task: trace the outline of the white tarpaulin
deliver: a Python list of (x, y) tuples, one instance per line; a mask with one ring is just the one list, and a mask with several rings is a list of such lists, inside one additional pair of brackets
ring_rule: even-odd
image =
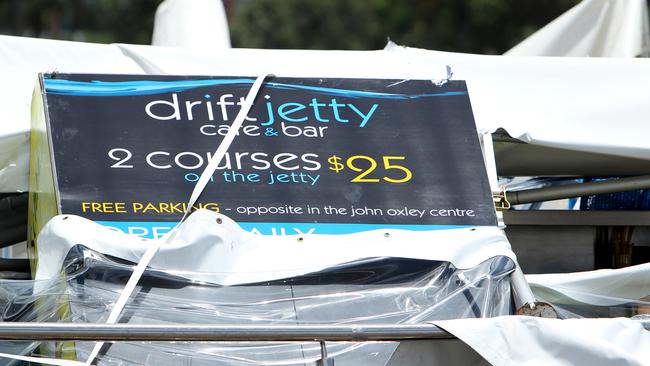
[(551, 301), (556, 294), (551, 293), (558, 292), (562, 295), (578, 301), (590, 304), (606, 306), (632, 302), (650, 296), (650, 263), (613, 270), (607, 269), (594, 271), (571, 273), (527, 275), (526, 278), (530, 285), (535, 288), (535, 293), (544, 293)]
[(22, 142), (26, 142), (30, 124), (29, 103), (38, 72), (46, 71), (104, 73), (142, 73), (161, 74), (252, 75), (268, 72), (281, 76), (339, 77), (409, 79), (445, 79), (449, 65), (455, 79), (466, 79), (476, 121), (480, 131), (493, 131), (502, 126), (514, 137), (530, 143), (573, 150), (650, 160), (650, 150), (646, 137), (650, 132), (650, 124), (646, 123), (650, 112), (647, 94), (650, 83), (650, 59), (612, 59), (485, 56), (432, 51), (399, 47), (391, 44), (382, 51), (314, 51), (233, 49), (201, 50), (129, 45), (102, 45), (1, 36), (0, 41), (0, 72), (6, 83), (0, 92), (4, 120), (0, 127), (1, 162), (5, 164), (0, 172), (0, 191), (27, 191), (27, 148), (20, 148)]
[(611, 319), (571, 319), (565, 320), (509, 316), (495, 318), (440, 321), (434, 323), (461, 339), (494, 366), (525, 366), (530, 365), (559, 366), (592, 365), (597, 366), (640, 365), (650, 365), (650, 332), (644, 329), (640, 322), (623, 318)]
[[(193, 279), (226, 285), (267, 281), (302, 275), (342, 263), (373, 257), (411, 258), (451, 262), (458, 268), (471, 268), (494, 256), (514, 257), (503, 231), (497, 227), (481, 227), (420, 232), (403, 230), (376, 230), (352, 234), (338, 235), (334, 241), (330, 235), (309, 234), (299, 239), (297, 235), (283, 236), (260, 236), (245, 231), (227, 217), (208, 210), (197, 210), (183, 223), (172, 241), (161, 246), (160, 252), (153, 257), (150, 266), (154, 268), (190, 273)], [(54, 217), (41, 231), (38, 241), (47, 244), (38, 247), (38, 258), (46, 258), (39, 261), (35, 275), (35, 280), (50, 279), (59, 277), (64, 258), (72, 247), (80, 243), (92, 250), (137, 263), (153, 241), (117, 231), (72, 214)]]
[(504, 55), (515, 56), (561, 56), (584, 57), (635, 57), (648, 54), (650, 47), (647, 4), (646, 0), (585, 0), (580, 3), (508, 51)]
[(31, 96), (37, 81), (37, 73), (44, 71), (54, 71), (73, 70), (77, 72), (94, 73), (101, 71), (107, 73), (142, 73), (142, 68), (132, 59), (125, 56), (118, 47), (98, 44), (73, 42), (55, 41), (29, 38), (0, 36), (0, 79), (3, 83), (0, 89), (0, 110), (2, 111), (0, 125), (0, 192), (28, 191), (29, 141)]
[(197, 49), (221, 49), (230, 47), (230, 40), (228, 24), (225, 11), (221, 0), (165, 0), (159, 6), (156, 12), (152, 41), (153, 45), (160, 46), (179, 47)]

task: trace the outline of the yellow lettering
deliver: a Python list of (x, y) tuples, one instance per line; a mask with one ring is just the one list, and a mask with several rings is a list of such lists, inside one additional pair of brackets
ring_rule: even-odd
[(118, 213), (126, 213), (125, 204), (124, 202), (118, 202), (116, 203), (115, 204), (115, 212)]
[(114, 204), (110, 202), (102, 202), (101, 207), (101, 212), (108, 213), (114, 213)]
[(200, 208), (203, 208), (214, 211), (214, 212), (219, 213), (220, 211), (219, 204), (217, 203), (207, 203), (201, 206), (203, 207)]
[(150, 202), (145, 206), (145, 207), (142, 212), (145, 213), (149, 211), (153, 211), (157, 213), (161, 213), (160, 212), (156, 206)]
[(170, 205), (167, 203), (159, 203), (160, 208), (160, 212), (166, 213), (170, 213), (169, 208)]
[(142, 203), (137, 203), (135, 202), (132, 204), (133, 212), (139, 212), (144, 207)]
[(170, 203), (170, 207), (171, 213), (184, 213), (184, 211), (181, 207), (180, 209), (181, 203)]

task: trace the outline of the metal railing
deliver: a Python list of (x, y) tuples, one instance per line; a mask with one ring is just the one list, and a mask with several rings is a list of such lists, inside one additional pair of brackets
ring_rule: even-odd
[[(456, 339), (456, 337), (437, 326), (430, 324), (404, 325), (289, 325), (285, 326), (271, 325), (175, 325), (171, 324), (161, 325), (115, 324), (9, 322), (0, 324), (0, 340), (67, 341), (77, 340), (92, 341), (218, 341), (275, 342), (319, 342), (321, 354), (317, 366), (334, 366), (334, 361), (328, 357), (326, 342), (333, 341), (366, 342), (371, 341), (400, 341), (446, 339)], [(650, 320), (639, 320), (646, 330), (650, 330)]]
[(0, 340), (34, 340), (45, 341), (54, 340), (65, 341), (74, 340), (97, 341), (230, 341), (272, 342), (327, 341), (349, 341), (353, 342), (440, 339), (454, 339), (455, 337), (437, 326), (425, 324), (409, 325), (289, 325), (285, 326), (271, 325), (167, 325), (111, 324), (60, 323), (6, 322), (0, 324)]
[(326, 341), (349, 341), (353, 342), (422, 340), (429, 339), (454, 339), (454, 336), (434, 325), (330, 325), (326, 326), (310, 325), (279, 326), (275, 325), (149, 325), (125, 324), (56, 323), (9, 322), (0, 324), (0, 340), (67, 341), (77, 340), (94, 341), (209, 341), (284, 342), (319, 342), (321, 356), (316, 364), (320, 366), (334, 366), (333, 360), (328, 358)]
[[(267, 342), (339, 341), (359, 342), (378, 341), (392, 341), (442, 339), (456, 339), (456, 337), (436, 325), (428, 324), (342, 325), (195, 325), (173, 324), (156, 325), (128, 324), (55, 323), (48, 322), (0, 322), (0, 340), (69, 341), (77, 340), (82, 341), (173, 341), (230, 342), (234, 341)], [(650, 320), (637, 320), (645, 329), (650, 331)]]

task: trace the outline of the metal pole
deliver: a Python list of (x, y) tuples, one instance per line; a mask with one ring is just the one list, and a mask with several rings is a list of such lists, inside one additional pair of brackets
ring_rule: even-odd
[(575, 184), (570, 184), (552, 187), (506, 192), (506, 196), (511, 205), (546, 201), (569, 198), (592, 195), (631, 191), (650, 188), (650, 174), (644, 176), (640, 176), (623, 178), (598, 182), (591, 182)]
[[(411, 325), (345, 325), (319, 326), (303, 325), (299, 326), (223, 325), (150, 325), (116, 324), (62, 323), (9, 322), (0, 324), (0, 340), (23, 340), (46, 341), (54, 340), (67, 341), (75, 340), (92, 341), (183, 341), (226, 342), (238, 341), (255, 342), (303, 342), (348, 341), (353, 342), (422, 340), (435, 339), (457, 339), (453, 335), (434, 325), (427, 324)], [(650, 330), (650, 321), (638, 321), (646, 330)]]
[(268, 342), (303, 341), (350, 341), (354, 342), (373, 341), (389, 341), (435, 339), (455, 339), (455, 337), (435, 325), (424, 324), (414, 325), (341, 325), (323, 326), (303, 325), (299, 326), (223, 325), (147, 325), (123, 324), (56, 323), (7, 322), (0, 324), (0, 340), (51, 340), (122, 341), (252, 341)]
[(318, 343), (320, 343), (321, 355), (321, 359), (317, 361), (317, 366), (334, 366), (334, 360), (329, 358), (328, 357), (326, 343), (326, 342), (322, 340)]
[(513, 297), (515, 304), (516, 308), (519, 309), (525, 305), (527, 305), (534, 309), (535, 303), (535, 298), (530, 286), (526, 280), (525, 276), (518, 263), (516, 263), (516, 267), (515, 271), (511, 275), (510, 280), (513, 291), (514, 292)]

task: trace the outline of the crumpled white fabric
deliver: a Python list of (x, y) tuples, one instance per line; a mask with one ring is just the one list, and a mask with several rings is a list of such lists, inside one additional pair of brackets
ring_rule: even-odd
[(215, 49), (231, 48), (228, 23), (223, 5), (221, 0), (165, 0), (157, 8), (152, 39), (152, 44), (156, 46), (179, 47), (183, 48), (200, 49), (206, 48)]
[(0, 108), (4, 112), (0, 127), (0, 162), (6, 161), (16, 166), (1, 166), (0, 192), (26, 191), (28, 166), (24, 164), (27, 147), (17, 150), (5, 149), (4, 141), (14, 141), (17, 135), (26, 143), (30, 124), (30, 100), (39, 71), (111, 73), (184, 74), (202, 75), (248, 76), (271, 70), (278, 76), (311, 77), (339, 77), (440, 80), (447, 77), (447, 65), (452, 69), (454, 79), (466, 80), (477, 126), (480, 132), (490, 132), (502, 127), (512, 136), (528, 143), (573, 150), (650, 160), (650, 151), (646, 136), (650, 135), (650, 125), (647, 121), (650, 109), (647, 99), (647, 87), (650, 83), (650, 59), (634, 59), (519, 57), (487, 56), (430, 51), (393, 46), (381, 51), (332, 51), (233, 49), (195, 49), (126, 45), (104, 45), (0, 36), (0, 76), (4, 83), (0, 93)]
[(561, 56), (584, 57), (635, 57), (648, 54), (650, 47), (647, 0), (584, 0), (577, 5), (505, 53), (509, 56)]
[[(4, 81), (0, 93), (0, 108), (3, 112), (0, 128), (0, 192), (27, 191), (28, 157), (29, 107), (38, 72), (53, 71), (66, 72), (239, 75), (253, 75), (263, 68), (272, 69), (280, 76), (414, 78), (443, 79), (448, 64), (457, 79), (467, 80), (477, 124), (482, 133), (503, 127), (514, 137), (532, 144), (650, 160), (650, 151), (645, 138), (650, 132), (645, 116), (650, 115), (650, 105), (645, 98), (650, 78), (650, 60), (631, 59), (603, 60), (576, 58), (556, 58), (483, 56), (410, 49), (392, 46), (382, 51), (231, 50), (226, 35), (222, 4), (217, 0), (167, 0), (161, 5), (157, 15), (153, 44), (178, 47), (108, 45), (0, 36), (0, 78)], [(559, 52), (563, 55), (596, 56), (594, 49), (616, 49), (607, 55), (632, 57), (648, 50), (648, 24), (645, 0), (585, 0), (511, 51), (508, 55), (555, 54), (544, 51), (549, 44), (557, 46), (577, 37), (580, 52)], [(202, 18), (210, 13), (215, 24)], [(573, 33), (574, 28), (583, 31), (582, 35)], [(22, 148), (12, 148), (18, 140)]]
[(482, 319), (465, 319), (438, 321), (434, 323), (457, 337), (472, 348), (494, 366), (567, 366), (584, 365), (591, 366), (650, 365), (650, 331), (645, 330), (640, 322), (623, 318), (607, 319), (572, 319), (566, 320), (550, 319), (522, 316), (507, 316)]
[[(269, 236), (255, 235), (240, 228), (237, 223), (225, 216), (202, 208), (193, 213), (178, 228), (173, 241), (165, 244), (151, 261), (150, 267), (177, 272), (197, 280), (225, 285), (232, 285), (273, 280), (302, 275), (340, 264), (370, 257), (401, 257), (452, 262), (458, 268), (471, 268), (494, 256), (506, 256), (515, 259), (503, 231), (495, 226), (489, 226), (420, 232), (404, 230), (376, 230), (335, 236), (311, 234), (305, 235)], [(47, 260), (39, 260), (34, 279), (43, 280), (58, 277), (64, 259), (71, 247), (80, 244), (102, 253), (137, 263), (154, 241), (116, 231), (78, 216), (70, 215), (59, 215), (50, 220), (41, 231), (37, 242), (46, 242), (47, 246), (38, 246), (38, 257)]]
[(2, 85), (0, 92), (0, 192), (24, 192), (28, 190), (29, 155), (29, 147), (31, 116), (30, 108), (33, 90), (38, 80), (38, 72), (69, 71), (84, 73), (98, 72), (109, 73), (142, 73), (136, 62), (124, 56), (118, 48), (99, 44), (47, 40), (21, 37), (0, 36), (0, 78)]
[(527, 275), (526, 278), (529, 284), (535, 288), (535, 293), (543, 293), (547, 295), (544, 300), (553, 301), (553, 292), (558, 292), (563, 295), (581, 302), (595, 305), (606, 306), (626, 303), (650, 296), (650, 263), (638, 265), (619, 269), (605, 269), (593, 271), (569, 273)]

